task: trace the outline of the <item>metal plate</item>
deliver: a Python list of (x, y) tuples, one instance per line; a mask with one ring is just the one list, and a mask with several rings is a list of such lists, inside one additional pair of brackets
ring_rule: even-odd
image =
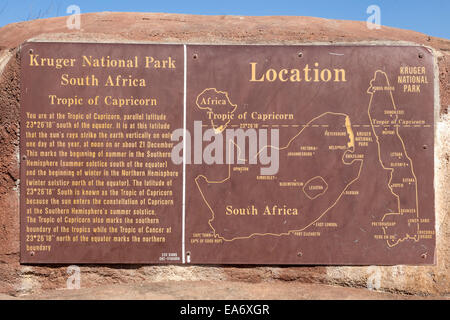
[[(434, 260), (435, 232), (433, 175), (434, 135), (434, 83), (432, 55), (424, 47), (366, 46), (272, 46), (130, 45), (29, 43), (22, 48), (21, 154), (27, 158), (21, 164), (21, 261), (28, 263), (182, 263), (215, 264), (346, 264), (353, 265), (432, 264)], [(80, 179), (76, 175), (77, 170), (89, 170), (86, 164), (75, 170), (74, 177), (64, 177), (70, 184), (84, 179), (87, 184), (68, 187), (49, 186), (49, 182), (57, 179), (47, 175), (52, 167), (41, 161), (56, 161), (61, 170), (60, 161), (88, 161), (90, 151), (109, 166), (131, 161), (127, 170), (144, 170), (136, 164), (163, 166), (154, 170), (177, 176), (158, 179), (147, 175), (130, 177), (105, 175), (102, 168), (99, 176)], [(49, 96), (91, 98), (100, 96), (98, 105), (68, 106), (51, 105)], [(108, 106), (105, 96), (150, 98), (150, 106)], [(72, 66), (30, 66), (32, 53), (41, 57), (77, 59)], [(58, 114), (93, 114), (120, 114), (121, 120), (76, 120), (58, 119)], [(98, 77), (99, 86), (63, 85), (65, 73), (70, 77)], [(172, 146), (185, 148), (186, 166), (173, 163), (168, 153)], [(103, 67), (81, 66), (83, 56), (107, 57)], [(108, 210), (101, 222), (73, 209)], [(169, 137), (173, 130), (184, 127), (183, 115), (186, 119), (185, 141)], [(98, 130), (82, 128), (82, 123), (97, 124), (112, 123), (114, 128)], [(104, 242), (80, 241), (81, 235), (90, 239), (117, 235), (117, 241)], [(148, 120), (129, 119), (127, 128), (115, 124), (132, 114), (140, 114)], [(90, 222), (66, 223), (65, 217), (90, 217)], [(111, 134), (103, 139), (81, 134), (101, 131)], [(119, 86), (103, 86), (109, 75), (116, 81), (120, 74)], [(31, 119), (28, 113), (54, 115), (52, 119)], [(119, 68), (110, 65), (115, 58), (129, 65)], [(58, 137), (55, 132), (78, 133), (77, 137)], [(67, 205), (51, 203), (52, 199), (72, 199)], [(107, 183), (125, 180), (129, 183), (121, 188)], [(109, 156), (106, 152), (125, 152), (124, 158)], [(87, 151), (78, 159), (65, 152)], [(137, 200), (131, 203), (110, 201), (119, 198)], [(151, 136), (123, 136), (137, 131)], [(44, 180), (44, 186), (30, 185), (33, 180)], [(74, 199), (91, 200), (91, 204), (77, 204)], [(29, 199), (41, 200), (50, 204), (31, 204)], [(38, 168), (47, 172), (46, 176), (36, 176)], [(145, 86), (141, 86), (132, 79), (145, 79)], [(246, 136), (242, 141), (233, 138), (233, 134)], [(69, 121), (72, 127), (55, 128)], [(156, 114), (165, 116), (165, 120), (154, 120)], [(41, 141), (48, 144), (34, 146), (29, 143)], [(149, 158), (147, 152), (163, 152)], [(111, 226), (119, 229), (116, 234), (109, 232)], [(93, 198), (101, 200), (99, 204), (92, 205)], [(107, 217), (123, 218), (106, 222)], [(62, 233), (61, 228), (68, 226), (69, 232)], [(129, 238), (129, 242), (121, 242), (119, 237)], [(126, 144), (115, 148), (115, 141)], [(143, 231), (155, 227), (153, 234)], [(159, 226), (163, 234), (154, 233)], [(114, 204), (103, 205), (104, 199)], [(58, 147), (58, 141), (67, 143)]]
[[(428, 49), (417, 47), (305, 46), (188, 46), (187, 58), (188, 130), (193, 131), (194, 121), (202, 121), (205, 130), (212, 126), (226, 138), (226, 129), (252, 128), (268, 130), (268, 141), (272, 129), (279, 130), (279, 171), (269, 179), (261, 179), (260, 164), (248, 165), (248, 148), (246, 164), (218, 165), (188, 165), (186, 180), (187, 197), (186, 220), (187, 249), (192, 263), (299, 264), (413, 264), (434, 263), (433, 116), (433, 61)], [(234, 116), (226, 119), (211, 114), (232, 112)], [(213, 98), (227, 100), (225, 105), (213, 105)], [(266, 144), (258, 142), (257, 150), (263, 150)], [(345, 70), (345, 82), (341, 73), (335, 70)], [(211, 142), (203, 142), (204, 149)]]
[[(27, 263), (158, 263), (177, 262), (181, 260), (182, 167), (174, 165), (166, 155), (157, 152), (167, 153), (168, 148), (151, 143), (170, 143), (170, 133), (183, 125), (183, 47), (167, 45), (136, 45), (29, 43), (22, 47), (21, 155), (25, 157), (21, 163), (21, 261)], [(68, 106), (68, 101), (51, 99), (50, 94), (62, 99), (73, 99), (72, 106)], [(120, 106), (127, 103), (126, 99), (134, 99), (134, 105)], [(45, 202), (42, 204), (29, 204), (31, 200)], [(66, 59), (58, 62), (40, 59)], [(119, 60), (126, 60), (123, 68)], [(83, 105), (76, 104), (81, 97)]]

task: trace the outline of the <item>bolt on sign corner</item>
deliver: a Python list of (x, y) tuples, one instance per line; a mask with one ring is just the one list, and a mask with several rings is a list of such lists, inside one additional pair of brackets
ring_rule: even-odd
[(354, 265), (433, 264), (435, 259), (434, 170), (434, 87), (433, 58), (426, 48), (415, 46), (317, 46), (114, 44), (28, 43), (21, 47), (21, 200), (21, 263), (176, 263), (209, 264), (315, 264)]

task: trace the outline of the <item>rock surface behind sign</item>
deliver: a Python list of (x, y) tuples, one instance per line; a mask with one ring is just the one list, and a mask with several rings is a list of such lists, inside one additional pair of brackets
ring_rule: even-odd
[(172, 281), (213, 281), (268, 282), (272, 281), (332, 284), (350, 287), (369, 287), (389, 292), (420, 295), (448, 295), (450, 291), (449, 267), (450, 247), (449, 226), (450, 196), (450, 118), (448, 111), (450, 100), (449, 72), (450, 62), (450, 41), (425, 35), (417, 32), (386, 27), (376, 30), (368, 30), (365, 22), (341, 21), (302, 17), (250, 17), (228, 16), (201, 16), (145, 13), (98, 13), (81, 15), (81, 30), (69, 30), (66, 26), (66, 18), (56, 18), (11, 24), (0, 29), (0, 293), (18, 296), (24, 294), (39, 293), (45, 290), (66, 288), (67, 266), (28, 266), (19, 264), (19, 190), (19, 146), (20, 68), (17, 58), (17, 49), (24, 41), (131, 42), (250, 44), (355, 43), (396, 45), (409, 43), (423, 45), (433, 49), (439, 68), (436, 72), (440, 86), (438, 99), (440, 103), (436, 112), (435, 169), (437, 262), (435, 266), (349, 267), (319, 266), (315, 267), (229, 266), (158, 266), (124, 265), (101, 266), (91, 265), (81, 266), (81, 286), (85, 288), (115, 284)]

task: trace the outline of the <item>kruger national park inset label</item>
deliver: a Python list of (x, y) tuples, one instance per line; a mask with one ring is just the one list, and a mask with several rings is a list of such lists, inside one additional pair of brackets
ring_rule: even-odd
[(21, 119), (21, 183), (20, 187), (21, 221), (21, 261), (25, 263), (173, 263), (208, 264), (345, 264), (354, 265), (433, 264), (435, 259), (434, 174), (434, 90), (433, 57), (425, 47), (383, 46), (218, 46), (197, 45), (27, 43), (21, 49), (22, 81)]

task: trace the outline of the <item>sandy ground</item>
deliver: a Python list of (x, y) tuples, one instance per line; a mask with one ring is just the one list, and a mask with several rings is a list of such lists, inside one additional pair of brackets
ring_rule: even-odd
[(371, 291), (366, 289), (314, 284), (308, 284), (293, 282), (289, 283), (280, 281), (274, 282), (252, 283), (214, 281), (170, 281), (153, 283), (109, 285), (91, 288), (53, 290), (34, 295), (25, 295), (16, 297), (5, 295), (0, 295), (0, 299), (53, 300), (114, 300), (118, 299), (135, 300), (262, 300), (380, 300), (442, 299), (447, 299), (444, 297), (404, 295), (382, 292)]

